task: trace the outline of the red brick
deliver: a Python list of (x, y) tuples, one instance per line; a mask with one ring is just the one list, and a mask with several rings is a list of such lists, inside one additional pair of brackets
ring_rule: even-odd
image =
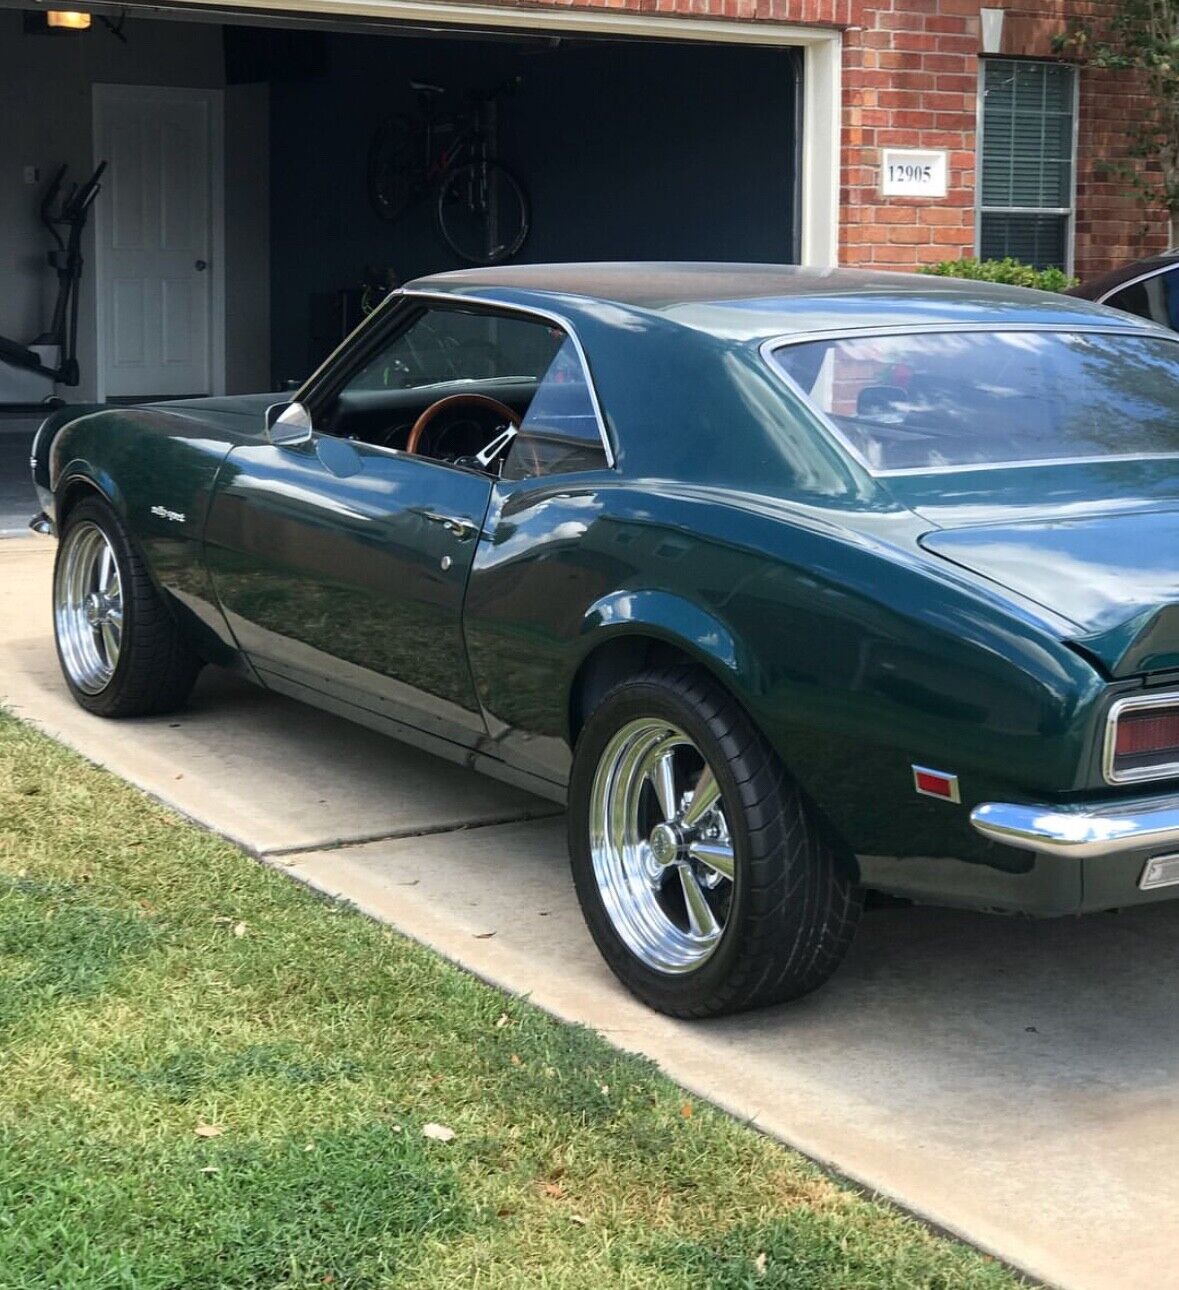
[(889, 244), (872, 248), (871, 256), (872, 262), (881, 264), (902, 265), (911, 265), (916, 263), (916, 248), (909, 246), (898, 246)]
[(921, 55), (916, 53), (909, 53), (890, 51), (882, 51), (878, 56), (878, 64), (882, 69), (897, 70), (907, 69), (920, 72), (921, 68)]
[[(910, 226), (894, 226), (888, 230), (888, 240), (890, 244), (922, 245), (930, 243), (930, 230), (918, 224)], [(940, 233), (948, 230), (931, 230)]]
[(925, 246), (916, 248), (916, 258), (918, 264), (934, 264), (950, 259), (956, 259), (961, 258), (953, 254), (952, 250), (943, 246)]
[(933, 17), (926, 17), (924, 27), (926, 31), (947, 35), (965, 36), (967, 30), (967, 26), (965, 17), (940, 15)]
[(914, 225), (917, 221), (917, 213), (915, 207), (890, 205), (881, 205), (875, 208), (875, 223), (885, 225)]

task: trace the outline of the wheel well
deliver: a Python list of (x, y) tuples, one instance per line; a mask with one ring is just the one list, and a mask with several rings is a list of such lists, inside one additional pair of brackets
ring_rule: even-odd
[(76, 477), (68, 481), (60, 493), (57, 504), (57, 524), (60, 531), (70, 512), (80, 501), (92, 496), (103, 498), (102, 492), (90, 481), (82, 477)]
[(571, 747), (575, 745), (581, 729), (603, 695), (617, 683), (637, 672), (660, 666), (700, 666), (698, 660), (669, 642), (658, 638), (639, 635), (626, 635), (613, 638), (594, 649), (581, 663), (571, 688), (568, 721)]
[[(724, 680), (697, 658), (665, 640), (635, 634), (615, 637), (593, 650), (581, 664), (570, 692), (569, 715), (569, 745), (574, 748), (581, 729), (604, 694), (616, 684), (640, 671), (662, 666), (686, 666), (704, 669), (740, 704)], [(844, 873), (854, 882), (860, 882), (858, 859), (828, 816), (800, 785), (800, 789), (838, 858)]]

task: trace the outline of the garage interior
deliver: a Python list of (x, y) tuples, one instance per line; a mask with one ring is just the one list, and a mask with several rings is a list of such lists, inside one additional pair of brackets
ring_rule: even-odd
[[(83, 179), (100, 159), (109, 165), (82, 244), (85, 263), (79, 295), (79, 385), (57, 391), (70, 404), (290, 388), (301, 382), (391, 284), (462, 264), (438, 233), (433, 202), (424, 196), (395, 222), (381, 217), (369, 195), (369, 146), (380, 123), (420, 110), (412, 82), (443, 86), (438, 112), (456, 112), (469, 94), (510, 87), (496, 106), (493, 152), (514, 173), (528, 197), (530, 229), (516, 261), (634, 259), (800, 260), (801, 50), (791, 46), (430, 27), (317, 18), (168, 14), (94, 8), (85, 30), (51, 29), (45, 7), (0, 9), (0, 110), (7, 125), (0, 140), (0, 335), (25, 344), (46, 330), (56, 283), (45, 258), (50, 242), (36, 215), (41, 193), (58, 165), (68, 164), (70, 180)], [(32, 512), (26, 451), (40, 412), (27, 407), (0, 411), (0, 532), (22, 530)]]

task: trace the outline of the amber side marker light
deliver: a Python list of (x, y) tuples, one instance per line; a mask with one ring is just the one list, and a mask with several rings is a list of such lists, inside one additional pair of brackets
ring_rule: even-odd
[(92, 18), (90, 13), (71, 11), (55, 11), (51, 10), (46, 13), (48, 27), (67, 30), (86, 30), (91, 26)]
[(1167, 773), (1167, 769), (1179, 763), (1179, 706), (1144, 707), (1123, 710), (1117, 716), (1107, 777), (1115, 782), (1140, 778), (1158, 777)]

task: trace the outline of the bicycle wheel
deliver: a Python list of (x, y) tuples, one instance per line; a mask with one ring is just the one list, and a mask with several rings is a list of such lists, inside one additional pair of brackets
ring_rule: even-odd
[(471, 264), (494, 264), (508, 259), (519, 251), (529, 232), (528, 202), (522, 186), (502, 164), (492, 161), (473, 161), (454, 167), (445, 174), (439, 187), (437, 201), (437, 221), (442, 237), (457, 257)]
[(367, 183), (370, 201), (375, 212), (386, 221), (398, 220), (426, 188), (422, 160), (424, 151), (421, 125), (408, 115), (400, 114), (389, 119), (377, 127), (370, 142), (367, 165)]

